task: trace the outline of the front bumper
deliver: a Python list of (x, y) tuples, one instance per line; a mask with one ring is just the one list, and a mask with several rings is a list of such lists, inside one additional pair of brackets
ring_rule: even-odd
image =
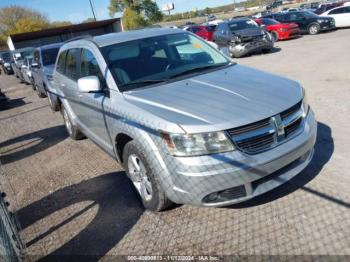
[[(313, 155), (313, 150), (316, 139), (317, 124), (311, 109), (305, 120), (303, 131), (298, 135), (292, 139), (272, 149), (259, 154), (249, 155), (237, 150), (232, 152), (196, 157), (175, 157), (168, 155), (163, 156), (166, 167), (160, 178), (161, 183), (169, 198), (176, 203), (204, 206), (224, 206), (245, 201), (279, 186), (292, 178), (302, 171), (309, 163)], [(226, 198), (218, 198), (217, 200), (208, 200), (208, 195), (214, 193), (214, 196), (218, 192), (224, 194)]]

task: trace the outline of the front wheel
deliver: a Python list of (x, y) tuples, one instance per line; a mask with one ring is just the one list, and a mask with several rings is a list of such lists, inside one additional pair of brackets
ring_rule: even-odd
[(277, 42), (278, 40), (278, 33), (275, 31), (273, 31), (269, 34), (271, 34), (271, 38), (273, 42)]
[(131, 141), (127, 143), (123, 151), (123, 161), (126, 173), (132, 182), (140, 197), (142, 201), (145, 208), (151, 211), (161, 211), (169, 207), (172, 203), (167, 197), (156, 174), (152, 166), (148, 161), (145, 154), (139, 147), (135, 141)]
[(308, 31), (310, 35), (315, 35), (319, 33), (320, 29), (320, 25), (318, 24), (312, 24), (311, 26), (310, 24)]
[(70, 137), (74, 140), (79, 140), (84, 138), (83, 132), (82, 134), (77, 127), (75, 127), (69, 117), (67, 110), (62, 106), (61, 108), (61, 112), (63, 117), (66, 129)]

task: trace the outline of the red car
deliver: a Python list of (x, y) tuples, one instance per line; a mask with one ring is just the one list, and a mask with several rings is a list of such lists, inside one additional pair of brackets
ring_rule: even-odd
[(196, 26), (191, 26), (186, 30), (192, 32), (197, 35), (201, 37), (206, 40), (211, 41), (213, 40), (213, 35), (216, 28), (216, 25), (210, 25), (202, 26), (204, 25), (200, 25)]
[(293, 23), (288, 23), (284, 24), (270, 18), (261, 18), (253, 20), (260, 25), (264, 25), (267, 31), (270, 32), (275, 41), (279, 40), (283, 40), (290, 39), (295, 37), (299, 37), (301, 34), (300, 30), (297, 24)]

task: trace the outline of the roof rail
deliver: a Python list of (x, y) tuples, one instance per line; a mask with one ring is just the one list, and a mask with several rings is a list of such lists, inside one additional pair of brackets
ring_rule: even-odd
[(63, 42), (66, 43), (71, 42), (77, 40), (86, 39), (90, 39), (94, 38), (90, 35), (83, 35), (75, 37), (69, 39)]

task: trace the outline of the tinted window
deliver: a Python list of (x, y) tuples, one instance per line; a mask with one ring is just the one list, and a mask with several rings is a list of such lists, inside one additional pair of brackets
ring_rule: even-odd
[(345, 12), (345, 8), (338, 8), (329, 12), (330, 15), (335, 14), (341, 14)]
[(211, 25), (213, 26), (207, 26), (206, 29), (208, 32), (214, 32), (216, 28), (216, 25)]
[(229, 23), (230, 32), (231, 31), (241, 30), (243, 29), (256, 28), (258, 26), (257, 23), (252, 20), (243, 20), (241, 21), (237, 21)]
[(350, 6), (346, 6), (348, 7), (345, 7), (345, 11), (343, 12), (347, 13), (350, 13)]
[(42, 51), (42, 57), (43, 65), (50, 65), (55, 64), (56, 59), (59, 49), (60, 48), (55, 48), (51, 49), (47, 49)]
[(93, 54), (88, 50), (83, 48), (81, 56), (81, 60), (80, 77), (92, 76), (96, 76), (101, 80), (99, 81), (103, 81), (103, 76), (100, 69), (96, 59)]
[(64, 74), (65, 65), (66, 57), (66, 53), (68, 52), (64, 51), (60, 53), (60, 54), (56, 68), (57, 71), (63, 74)]
[(200, 31), (200, 28), (194, 27), (193, 26), (190, 30), (191, 32), (196, 33)]
[(37, 49), (34, 53), (34, 61), (39, 64), (40, 64), (40, 57), (39, 52)]
[(74, 80), (77, 80), (78, 76), (77, 67), (77, 60), (79, 53), (79, 49), (70, 49), (67, 54), (66, 58), (65, 75), (70, 78)]
[(265, 25), (270, 25), (279, 24), (279, 22), (273, 19), (265, 18), (263, 20), (262, 18), (262, 23)]

